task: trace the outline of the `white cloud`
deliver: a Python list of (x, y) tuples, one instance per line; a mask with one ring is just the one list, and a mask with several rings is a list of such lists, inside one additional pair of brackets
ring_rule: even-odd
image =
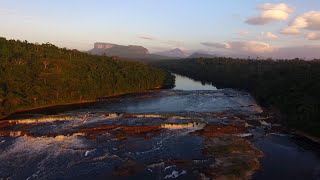
[(261, 36), (268, 39), (278, 39), (278, 36), (274, 34), (271, 32), (263, 32), (262, 31)]
[(309, 32), (307, 35), (307, 39), (310, 40), (320, 40), (320, 33), (316, 32)]
[(256, 53), (265, 53), (272, 52), (276, 49), (266, 43), (253, 41), (231, 41), (233, 42), (223, 43), (210, 43), (208, 42), (204, 43), (200, 43), (203, 45), (218, 48), (225, 49), (229, 49), (237, 52)]
[(295, 18), (293, 22), (289, 24), (289, 26), (285, 28), (281, 31), (281, 33), (289, 35), (298, 35), (301, 33), (301, 29), (311, 30), (320, 31), (320, 11), (309, 11), (311, 12), (307, 12)]
[(269, 3), (265, 3), (265, 4), (258, 6), (257, 9), (262, 11), (260, 15), (251, 17), (246, 20), (246, 23), (253, 25), (262, 25), (277, 21), (283, 21), (287, 20), (294, 10), (294, 8), (290, 7), (286, 4), (285, 3), (275, 4)]

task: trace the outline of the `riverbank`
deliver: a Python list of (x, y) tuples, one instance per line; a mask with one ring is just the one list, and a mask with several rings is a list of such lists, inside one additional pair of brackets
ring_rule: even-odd
[(86, 100), (75, 102), (66, 103), (54, 104), (36, 107), (30, 108), (21, 109), (9, 114), (2, 116), (0, 116), (0, 121), (3, 120), (5, 120), (15, 115), (22, 114), (26, 114), (26, 113), (35, 111), (39, 110), (43, 110), (48, 108), (52, 109), (56, 109), (56, 108), (69, 106), (69, 107), (88, 104), (94, 103), (105, 99), (115, 98), (123, 96), (132, 95), (130, 94), (144, 93), (150, 91), (158, 90), (163, 89), (162, 87), (158, 86), (144, 91), (134, 92), (120, 93), (108, 96), (96, 98), (95, 100)]

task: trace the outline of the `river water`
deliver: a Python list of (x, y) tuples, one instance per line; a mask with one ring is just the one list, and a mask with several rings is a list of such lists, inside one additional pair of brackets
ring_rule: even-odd
[(320, 148), (318, 144), (301, 137), (288, 134), (282, 126), (273, 119), (272, 113), (265, 112), (248, 93), (229, 89), (218, 89), (211, 85), (203, 84), (181, 76), (176, 75), (176, 87), (171, 90), (158, 90), (104, 99), (97, 102), (75, 106), (63, 106), (27, 112), (0, 121), (0, 178), (21, 179), (242, 179), (320, 179)]

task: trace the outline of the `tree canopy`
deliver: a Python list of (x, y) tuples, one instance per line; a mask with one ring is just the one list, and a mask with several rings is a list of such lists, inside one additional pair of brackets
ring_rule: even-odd
[(74, 50), (69, 50), (65, 48), (59, 48), (49, 43), (43, 44), (34, 44), (17, 40), (8, 40), (0, 37), (0, 116), (22, 109), (31, 108), (50, 105), (81, 102), (94, 100), (99, 97), (103, 97), (122, 93), (137, 92), (154, 88), (161, 88), (174, 85), (174, 81), (172, 76), (164, 71), (150, 66), (143, 63), (124, 61), (108, 57), (96, 56)]

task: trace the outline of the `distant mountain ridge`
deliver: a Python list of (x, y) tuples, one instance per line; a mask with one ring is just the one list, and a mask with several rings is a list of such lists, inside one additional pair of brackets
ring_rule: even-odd
[(196, 58), (201, 58), (199, 57), (208, 58), (213, 58), (218, 56), (210, 54), (203, 52), (196, 52), (188, 56), (189, 54), (178, 48), (166, 51), (151, 53), (148, 50), (148, 49), (142, 46), (130, 45), (126, 46), (109, 43), (106, 43), (98, 42), (94, 44), (94, 48), (88, 51), (88, 53), (96, 55), (107, 56), (114, 56), (135, 60), (148, 60), (175, 59)]
[(205, 53), (198, 52), (194, 53), (187, 58), (202, 58), (200, 57), (205, 58), (214, 58), (218, 56), (214, 55), (208, 54)]
[(155, 54), (168, 57), (177, 58), (186, 58), (187, 56), (187, 54), (185, 52), (178, 48), (175, 48), (175, 49), (167, 51), (152, 53)]

